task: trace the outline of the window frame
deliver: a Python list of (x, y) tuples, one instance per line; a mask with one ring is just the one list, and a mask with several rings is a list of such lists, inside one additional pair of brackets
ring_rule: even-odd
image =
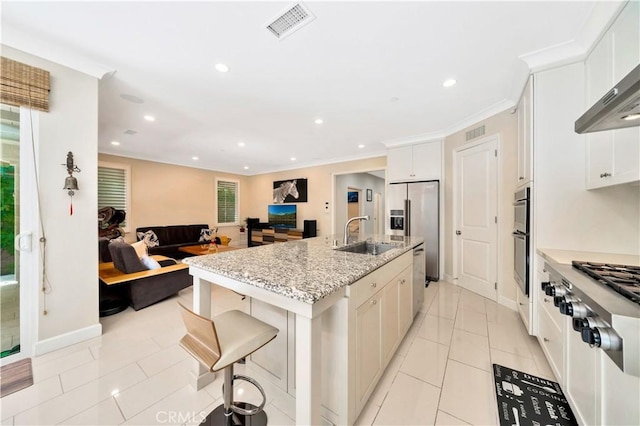
[[(124, 170), (125, 176), (125, 186), (126, 194), (125, 199), (126, 207), (125, 205), (126, 219), (126, 226), (123, 227), (125, 233), (129, 233), (131, 229), (132, 220), (131, 185), (131, 167), (129, 164), (109, 162), (107, 161), (98, 161), (98, 168), (102, 167), (106, 168), (119, 169)], [(97, 190), (96, 198), (97, 202), (99, 196), (98, 192)], [(98, 169), (97, 172), (98, 175)]]
[[(215, 207), (214, 209), (215, 213), (215, 227), (240, 226), (240, 181), (236, 179), (225, 178), (221, 177), (215, 177), (215, 195), (214, 199)], [(218, 194), (219, 182), (225, 182), (234, 183), (236, 186), (236, 198), (235, 202), (236, 220), (235, 222), (230, 222), (220, 223), (218, 213)]]

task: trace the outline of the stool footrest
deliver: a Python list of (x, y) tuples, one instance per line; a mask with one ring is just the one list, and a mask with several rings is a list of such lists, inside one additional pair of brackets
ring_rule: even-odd
[[(234, 412), (243, 415), (247, 416), (251, 416), (256, 414), (262, 411), (266, 403), (266, 395), (263, 389), (259, 383), (254, 379), (250, 377), (236, 374), (232, 376), (234, 382), (236, 379), (245, 381), (252, 384), (258, 389), (262, 396), (262, 401), (260, 405), (252, 409), (247, 410), (247, 409), (240, 407), (236, 405), (232, 402), (229, 408)], [(224, 396), (224, 384), (223, 382), (222, 391)], [(231, 386), (233, 387), (233, 381)]]

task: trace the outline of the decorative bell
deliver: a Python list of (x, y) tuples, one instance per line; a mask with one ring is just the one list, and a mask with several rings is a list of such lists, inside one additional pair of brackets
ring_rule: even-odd
[(71, 191), (79, 190), (77, 180), (74, 176), (69, 176), (65, 178), (65, 181), (63, 189)]

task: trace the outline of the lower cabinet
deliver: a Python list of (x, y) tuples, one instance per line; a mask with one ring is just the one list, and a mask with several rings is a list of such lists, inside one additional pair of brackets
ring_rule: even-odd
[[(357, 414), (361, 411), (405, 335), (412, 321), (413, 294), (412, 289), (412, 258), (406, 256), (398, 266), (408, 265), (387, 282), (378, 282), (376, 292), (368, 299), (363, 302), (356, 302), (355, 314), (356, 320), (355, 332), (356, 336), (355, 361), (356, 402), (355, 407)], [(371, 291), (371, 285), (366, 279), (353, 285), (362, 286), (364, 291)], [(361, 289), (355, 288), (356, 293)], [(412, 252), (407, 255), (412, 256)]]
[[(328, 424), (353, 424), (372, 393), (412, 322), (413, 293), (412, 289), (413, 253), (409, 251), (365, 276), (350, 286), (347, 291), (347, 303), (334, 305), (322, 314), (322, 415)], [(289, 397), (294, 406), (295, 388), (295, 314), (252, 299), (248, 305), (250, 314), (276, 327), (281, 330), (275, 340), (250, 356), (250, 366), (282, 390), (280, 397)]]
[(383, 307), (383, 292), (378, 292), (356, 309), (356, 361), (356, 377), (356, 407), (363, 406), (382, 373), (383, 363), (382, 347)]

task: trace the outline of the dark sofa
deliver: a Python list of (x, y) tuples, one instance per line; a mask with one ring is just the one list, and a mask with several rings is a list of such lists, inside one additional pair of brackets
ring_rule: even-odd
[(111, 293), (117, 292), (122, 297), (136, 310), (144, 308), (167, 298), (183, 289), (192, 285), (192, 278), (186, 264), (179, 263), (173, 259), (169, 259), (158, 256), (153, 257), (161, 264), (159, 269), (147, 269), (138, 257), (133, 247), (126, 243), (116, 242), (108, 245), (113, 262), (100, 264), (99, 271), (102, 292)]
[(200, 233), (202, 229), (209, 229), (209, 224), (197, 224), (195, 225), (180, 225), (160, 226), (140, 227), (136, 229), (136, 237), (139, 242), (138, 233), (151, 230), (157, 235), (158, 239), (159, 245), (155, 247), (149, 247), (148, 251), (149, 255), (161, 255), (177, 259), (181, 259), (192, 255), (179, 251), (180, 247), (199, 244)]

